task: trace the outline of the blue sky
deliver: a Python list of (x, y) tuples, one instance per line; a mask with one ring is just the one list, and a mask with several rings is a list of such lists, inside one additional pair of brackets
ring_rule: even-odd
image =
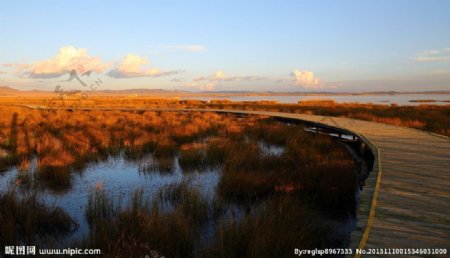
[(55, 83), (68, 78), (68, 72), (74, 69), (80, 74), (89, 70), (94, 72), (85, 80), (103, 79), (102, 87), (111, 89), (148, 88), (191, 90), (247, 90), (304, 91), (450, 90), (450, 1), (444, 0), (302, 1), (82, 1), (8, 1), (2, 0), (0, 6), (0, 84), (22, 89), (53, 89)]

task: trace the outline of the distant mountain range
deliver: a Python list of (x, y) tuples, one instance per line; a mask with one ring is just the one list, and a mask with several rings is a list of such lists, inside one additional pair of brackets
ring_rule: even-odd
[[(282, 96), (290, 95), (293, 96), (297, 95), (301, 96), (308, 95), (386, 95), (409, 94), (450, 94), (450, 91), (414, 91), (408, 92), (388, 91), (366, 92), (324, 92), (326, 91), (318, 92), (285, 92), (263, 91), (260, 92), (256, 91), (203, 91), (199, 92), (176, 90), (152, 89), (134, 89), (112, 90), (107, 89), (105, 90), (89, 91), (91, 90), (83, 91), (92, 95), (105, 96), (112, 96), (116, 95), (121, 96), (152, 96), (171, 97), (194, 96), (218, 96), (222, 97), (229, 96)], [(7, 86), (0, 86), (0, 96), (24, 96), (47, 95), (58, 94), (54, 91), (50, 90), (31, 90), (27, 91), (15, 89)]]

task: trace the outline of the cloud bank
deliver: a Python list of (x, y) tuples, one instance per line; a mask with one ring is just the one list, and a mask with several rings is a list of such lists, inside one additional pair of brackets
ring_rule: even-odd
[(262, 80), (266, 79), (265, 77), (257, 76), (227, 76), (223, 71), (219, 70), (214, 74), (210, 76), (202, 77), (195, 78), (194, 81), (212, 81), (210, 82), (217, 81), (251, 81)]
[(418, 53), (416, 57), (409, 58), (411, 59), (411, 60), (419, 62), (450, 62), (450, 48), (443, 48), (445, 49), (435, 50), (425, 50)]
[(118, 67), (108, 72), (108, 76), (115, 78), (121, 78), (144, 77), (156, 77), (180, 73), (182, 71), (162, 71), (157, 68), (145, 68), (142, 66), (149, 65), (149, 61), (145, 58), (131, 54), (127, 54), (120, 63)]
[[(3, 64), (4, 67), (15, 69), (14, 74), (20, 77), (39, 78), (46, 79), (59, 77), (74, 70), (80, 74), (93, 72), (102, 73), (113, 65), (110, 63), (103, 63), (99, 57), (93, 57), (89, 55), (87, 49), (83, 48), (78, 48), (71, 46), (63, 46), (59, 51), (56, 56), (47, 60), (37, 62), (30, 64), (11, 63)], [(157, 68), (149, 68), (144, 66), (149, 65), (149, 61), (145, 58), (131, 54), (127, 54), (118, 64), (118, 65), (107, 73), (110, 77), (117, 78), (146, 77), (156, 77), (180, 73), (181, 71), (162, 71)]]
[(306, 71), (294, 70), (291, 74), (294, 80), (294, 83), (299, 86), (306, 88), (314, 89), (315, 88), (322, 88), (323, 84), (322, 86), (320, 79), (314, 76), (314, 73), (310, 71)]
[(79, 73), (83, 73), (88, 71), (95, 72), (102, 72), (110, 66), (110, 64), (102, 63), (99, 57), (92, 57), (88, 54), (87, 49), (81, 48), (76, 48), (72, 46), (66, 46), (61, 48), (55, 57), (44, 61), (40, 61), (29, 65), (27, 64), (16, 64), (15, 66), (22, 74), (31, 78), (53, 78), (58, 77), (73, 70), (77, 71)]

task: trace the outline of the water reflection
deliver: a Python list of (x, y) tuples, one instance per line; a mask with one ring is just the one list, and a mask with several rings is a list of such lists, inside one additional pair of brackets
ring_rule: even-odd
[(281, 156), (284, 152), (284, 147), (271, 144), (269, 144), (263, 141), (259, 141), (258, 144), (262, 154), (268, 156)]
[[(360, 95), (355, 95), (294, 95), (272, 96), (223, 96), (201, 97), (191, 96), (193, 97), (182, 97), (186, 99), (195, 99), (208, 101), (212, 99), (228, 99), (232, 101), (277, 101), (281, 103), (298, 103), (298, 101), (325, 100), (333, 100), (339, 103), (349, 102), (368, 103), (390, 105), (390, 104), (407, 105), (419, 105), (423, 104), (442, 105), (450, 105), (450, 94), (398, 94)], [(413, 102), (421, 100), (436, 100), (432, 102)]]
[[(112, 157), (103, 162), (91, 164), (81, 173), (71, 173), (71, 187), (63, 191), (59, 191), (55, 192), (54, 189), (35, 185), (35, 190), (38, 190), (39, 196), (45, 203), (63, 208), (79, 225), (78, 230), (72, 235), (67, 238), (65, 242), (69, 242), (87, 236), (89, 230), (89, 226), (85, 217), (85, 213), (89, 192), (93, 189), (101, 187), (111, 196), (116, 200), (122, 200), (121, 205), (127, 205), (128, 197), (132, 195), (137, 189), (142, 189), (144, 196), (150, 200), (154, 199), (159, 190), (164, 187), (170, 185), (185, 182), (191, 186), (199, 190), (202, 195), (211, 199), (215, 196), (215, 191), (221, 175), (217, 169), (208, 169), (187, 173), (183, 173), (178, 163), (176, 156), (173, 161), (174, 166), (171, 173), (162, 173), (157, 169), (150, 171), (142, 172), (142, 162), (131, 162), (122, 156), (117, 157)], [(31, 191), (30, 186), (17, 183), (22, 173), (35, 173), (36, 163), (36, 158), (31, 163), (30, 171), (22, 172), (15, 168), (4, 173), (0, 179), (0, 191), (7, 191), (7, 189), (14, 189), (20, 192)], [(154, 157), (146, 157), (151, 161)]]

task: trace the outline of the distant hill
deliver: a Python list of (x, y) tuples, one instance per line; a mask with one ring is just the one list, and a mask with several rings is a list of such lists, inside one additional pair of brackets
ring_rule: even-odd
[[(315, 96), (326, 95), (330, 96), (335, 95), (381, 95), (414, 94), (450, 94), (450, 91), (425, 91), (419, 92), (415, 91), (407, 92), (389, 91), (367, 92), (328, 92), (324, 91), (320, 92), (304, 92), (300, 91), (290, 92), (260, 91), (196, 91), (173, 90), (157, 89), (152, 89), (139, 88), (135, 89), (128, 89), (114, 90), (108, 89), (92, 91), (88, 89), (83, 90), (90, 95), (105, 96), (112, 96), (116, 95), (121, 96), (137, 96), (170, 97), (196, 96), (201, 97), (211, 97), (218, 96), (216, 97), (241, 96), (284, 96), (288, 95), (295, 96)], [(52, 90), (38, 90), (34, 89), (29, 91), (19, 90), (6, 86), (0, 86), (0, 96), (35, 96), (37, 95), (42, 96), (46, 95), (47, 96), (57, 94)], [(64, 90), (69, 91), (69, 88)]]
[(0, 96), (4, 96), (15, 95), (19, 94), (21, 91), (11, 88), (7, 86), (0, 86)]

